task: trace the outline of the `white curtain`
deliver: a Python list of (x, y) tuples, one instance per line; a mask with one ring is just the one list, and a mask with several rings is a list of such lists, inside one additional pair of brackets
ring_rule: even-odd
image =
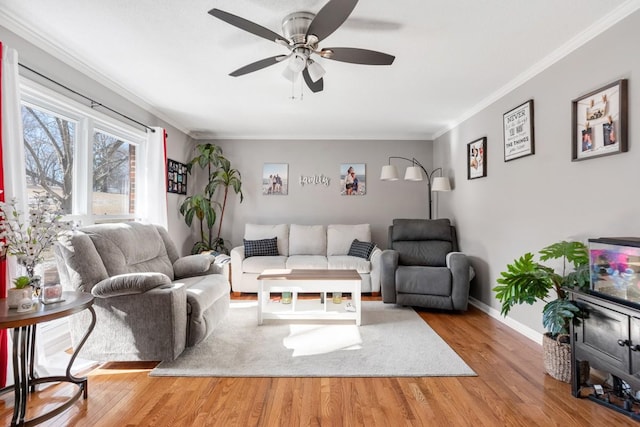
[(159, 225), (167, 229), (168, 225), (167, 206), (167, 195), (166, 191), (167, 179), (166, 167), (167, 163), (166, 154), (166, 137), (165, 129), (158, 127), (154, 127), (155, 132), (149, 131), (147, 135), (147, 143), (143, 155), (143, 163), (146, 169), (146, 173), (143, 179), (142, 186), (142, 191), (136, 195), (141, 222), (149, 223)]
[[(24, 149), (22, 131), (22, 124), (20, 108), (20, 99), (18, 65), (18, 54), (16, 50), (3, 45), (2, 56), (2, 125), (3, 160), (5, 192), (5, 200), (9, 202), (14, 196), (18, 201), (19, 207), (23, 212), (27, 212), (26, 187), (26, 180), (24, 166)], [(19, 275), (17, 263), (15, 257), (7, 257), (8, 271), (7, 284), (11, 283), (8, 277), (15, 277)], [(8, 361), (7, 384), (13, 384), (12, 360), (9, 355)], [(8, 349), (12, 348), (10, 333)]]
[[(23, 140), (22, 118), (21, 114), (18, 64), (18, 52), (3, 45), (2, 76), (2, 134), (5, 201), (15, 197), (19, 208), (23, 212), (29, 212), (25, 167), (25, 150)], [(44, 348), (45, 339), (42, 334), (42, 324), (36, 328), (36, 349), (35, 368), (39, 376), (64, 375), (70, 356), (63, 352), (47, 357)], [(14, 256), (8, 256), (8, 277), (16, 277), (24, 273), (18, 265)], [(7, 384), (13, 384), (12, 349), (12, 335), (8, 334), (9, 346)], [(74, 372), (95, 365), (95, 362), (77, 359), (74, 365)]]

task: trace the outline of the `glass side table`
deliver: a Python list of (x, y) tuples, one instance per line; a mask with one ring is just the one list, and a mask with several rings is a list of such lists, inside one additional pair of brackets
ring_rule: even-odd
[[(13, 328), (13, 363), (14, 385), (0, 389), (0, 395), (13, 390), (15, 399), (13, 416), (11, 426), (29, 426), (41, 423), (59, 414), (67, 409), (82, 395), (85, 400), (87, 396), (87, 377), (76, 377), (71, 374), (71, 368), (79, 352), (95, 326), (96, 320), (96, 315), (92, 306), (94, 297), (90, 293), (76, 292), (63, 292), (63, 301), (46, 305), (41, 303), (34, 304), (35, 308), (28, 312), (18, 312), (14, 309), (8, 309), (7, 299), (0, 299), (0, 329), (6, 329)], [(68, 364), (65, 376), (38, 377), (34, 370), (36, 339), (36, 328), (37, 324), (75, 314), (86, 309), (91, 310), (92, 320), (84, 336), (77, 346)], [(28, 394), (35, 392), (35, 385), (51, 382), (68, 382), (78, 386), (77, 392), (67, 401), (40, 416), (30, 419), (25, 419), (27, 407)]]

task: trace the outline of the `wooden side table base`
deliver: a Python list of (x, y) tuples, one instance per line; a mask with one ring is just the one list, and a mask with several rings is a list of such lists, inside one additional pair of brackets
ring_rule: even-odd
[[(92, 306), (93, 298), (90, 294), (73, 294), (69, 301), (59, 303), (59, 307), (51, 305), (35, 313), (21, 313), (9, 312), (5, 309), (0, 318), (0, 324), (5, 328), (13, 327), (13, 363), (14, 385), (0, 389), (1, 394), (14, 390), (14, 411), (11, 426), (32, 426), (43, 422), (58, 415), (70, 407), (82, 395), (85, 400), (88, 396), (88, 383), (86, 377), (75, 377), (71, 372), (72, 367), (80, 351), (94, 328), (96, 321), (96, 315)], [(36, 340), (36, 328), (38, 323), (70, 315), (88, 308), (91, 313), (92, 320), (82, 339), (78, 344), (67, 366), (65, 376), (58, 376), (38, 377), (34, 369)], [(26, 412), (29, 393), (36, 392), (36, 385), (53, 382), (67, 382), (78, 386), (77, 392), (66, 401), (53, 409), (37, 417), (30, 419), (26, 419)]]

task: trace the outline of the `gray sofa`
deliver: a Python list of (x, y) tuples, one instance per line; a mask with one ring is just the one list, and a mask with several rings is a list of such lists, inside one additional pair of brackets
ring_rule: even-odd
[(463, 253), (458, 252), (457, 232), (448, 219), (427, 220), (419, 219), (393, 219), (393, 225), (389, 227), (389, 249), (382, 252), (381, 281), (382, 300), (387, 303), (451, 310), (467, 310), (470, 282), (474, 275), (468, 259)]
[[(65, 290), (89, 292), (95, 296), (94, 307), (97, 317), (96, 327), (81, 351), (82, 357), (98, 361), (173, 360), (187, 347), (195, 345), (205, 339), (228, 313), (230, 301), (230, 288), (227, 265), (219, 265), (213, 255), (194, 255), (180, 257), (166, 230), (162, 227), (137, 223), (121, 223), (87, 226), (75, 231), (68, 241), (56, 244), (55, 253), (61, 282)], [(84, 311), (71, 317), (71, 333), (74, 346), (82, 337), (90, 320), (90, 312)]]

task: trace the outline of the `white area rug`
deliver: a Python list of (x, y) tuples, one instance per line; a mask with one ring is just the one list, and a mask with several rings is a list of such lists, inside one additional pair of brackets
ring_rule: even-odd
[(358, 327), (351, 322), (326, 323), (267, 321), (261, 326), (257, 326), (256, 301), (232, 302), (229, 316), (214, 332), (209, 338), (195, 347), (186, 349), (175, 361), (160, 363), (149, 375), (154, 376), (270, 377), (374, 377), (473, 376), (477, 374), (410, 308), (368, 301), (363, 302), (362, 326)]

